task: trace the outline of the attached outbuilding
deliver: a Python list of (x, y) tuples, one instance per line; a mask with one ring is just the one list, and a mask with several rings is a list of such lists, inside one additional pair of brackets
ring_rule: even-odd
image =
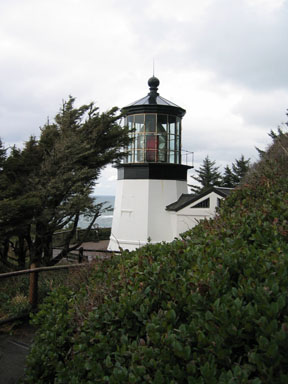
[(220, 206), (221, 200), (227, 197), (234, 188), (212, 187), (205, 192), (198, 194), (182, 194), (177, 201), (171, 204), (167, 205), (166, 209), (171, 215), (171, 219), (174, 237), (178, 237), (182, 233), (194, 227), (202, 220), (211, 218), (215, 216), (217, 208)]

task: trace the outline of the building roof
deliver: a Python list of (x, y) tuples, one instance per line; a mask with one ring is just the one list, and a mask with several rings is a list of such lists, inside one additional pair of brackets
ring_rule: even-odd
[(170, 106), (178, 108), (180, 108), (179, 106), (166, 99), (162, 97), (157, 93), (155, 96), (156, 97), (151, 97), (150, 93), (148, 93), (148, 95), (124, 107), (125, 108), (133, 106), (146, 105), (161, 105)]
[(160, 83), (159, 79), (153, 76), (148, 81), (150, 92), (144, 97), (122, 108), (122, 112), (128, 115), (130, 114), (143, 113), (162, 113), (175, 115), (181, 117), (185, 115), (186, 111), (182, 108), (174, 103), (160, 96), (158, 92), (158, 87)]
[(204, 192), (199, 194), (182, 194), (177, 201), (166, 206), (166, 210), (171, 211), (176, 211), (176, 212), (184, 208), (188, 205), (197, 201), (213, 192), (224, 198), (228, 196), (234, 188), (216, 187), (215, 185)]

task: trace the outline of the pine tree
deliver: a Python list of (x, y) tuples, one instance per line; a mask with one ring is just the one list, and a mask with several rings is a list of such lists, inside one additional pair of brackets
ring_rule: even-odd
[(22, 264), (27, 251), (31, 261), (43, 264), (52, 264), (52, 238), (54, 232), (61, 229), (70, 223), (73, 230), (67, 240), (61, 254), (62, 257), (71, 249), (70, 242), (78, 224), (79, 217), (84, 214), (91, 217), (90, 229), (100, 213), (101, 205), (95, 205), (91, 195), (102, 168), (110, 163), (119, 161), (125, 154), (121, 149), (129, 144), (128, 130), (121, 127), (118, 123), (119, 116), (116, 107), (105, 113), (100, 114), (93, 103), (76, 108), (74, 106), (75, 99), (71, 97), (64, 104), (52, 123), (48, 122), (41, 130), (40, 138), (30, 137), (21, 151), (14, 147), (3, 165), (3, 173), (7, 187), (0, 202), (0, 235), (3, 241), (9, 240), (13, 237), (19, 240), (15, 249)]
[(227, 165), (224, 170), (224, 174), (222, 178), (221, 186), (229, 188), (233, 188), (235, 185), (234, 179), (234, 175), (230, 167)]
[(240, 158), (235, 160), (235, 163), (232, 164), (233, 179), (234, 185), (235, 186), (239, 184), (241, 180), (247, 172), (250, 166), (250, 159), (245, 160), (243, 153)]
[(7, 150), (4, 146), (1, 139), (0, 140), (0, 172), (3, 168), (3, 166), (6, 160), (6, 154)]
[(197, 176), (191, 176), (193, 179), (200, 183), (200, 186), (196, 185), (189, 185), (190, 188), (191, 186), (191, 191), (195, 193), (205, 192), (208, 189), (212, 186), (219, 185), (220, 185), (221, 181), (221, 175), (219, 171), (218, 172), (219, 167), (215, 166), (216, 162), (210, 160), (208, 154), (203, 161), (203, 162), (199, 169), (194, 171), (197, 173)]
[[(7, 151), (3, 144), (1, 138), (0, 140), (0, 204), (3, 199), (5, 199), (7, 187), (8, 187), (6, 176), (3, 170), (7, 157)], [(8, 242), (5, 235), (5, 231), (2, 224), (3, 224), (3, 219), (4, 219), (1, 214), (0, 219), (0, 259), (3, 264), (6, 264), (7, 260), (8, 252)]]

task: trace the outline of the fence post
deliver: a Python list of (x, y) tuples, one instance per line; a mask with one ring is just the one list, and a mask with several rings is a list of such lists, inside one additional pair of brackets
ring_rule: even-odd
[(81, 263), (83, 262), (83, 247), (80, 247), (79, 249), (78, 262)]
[[(30, 277), (29, 294), (29, 302), (33, 310), (37, 308), (38, 300), (38, 272), (32, 272), (34, 273), (30, 273)], [(36, 264), (34, 263), (32, 263), (30, 267), (30, 269), (32, 269), (36, 268)]]

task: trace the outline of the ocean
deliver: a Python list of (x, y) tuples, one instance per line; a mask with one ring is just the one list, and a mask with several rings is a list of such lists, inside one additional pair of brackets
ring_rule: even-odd
[[(111, 228), (112, 226), (113, 213), (115, 198), (115, 196), (109, 195), (98, 195), (100, 196), (95, 196), (96, 200), (96, 203), (105, 203), (103, 207), (104, 207), (104, 210), (101, 216), (100, 216), (96, 219), (96, 223), (99, 227), (104, 228)], [(89, 224), (89, 220), (85, 219), (85, 217), (81, 216), (79, 220), (79, 221), (78, 227), (85, 229)], [(109, 205), (112, 209), (112, 211), (110, 210), (105, 211), (105, 207), (109, 208)]]

